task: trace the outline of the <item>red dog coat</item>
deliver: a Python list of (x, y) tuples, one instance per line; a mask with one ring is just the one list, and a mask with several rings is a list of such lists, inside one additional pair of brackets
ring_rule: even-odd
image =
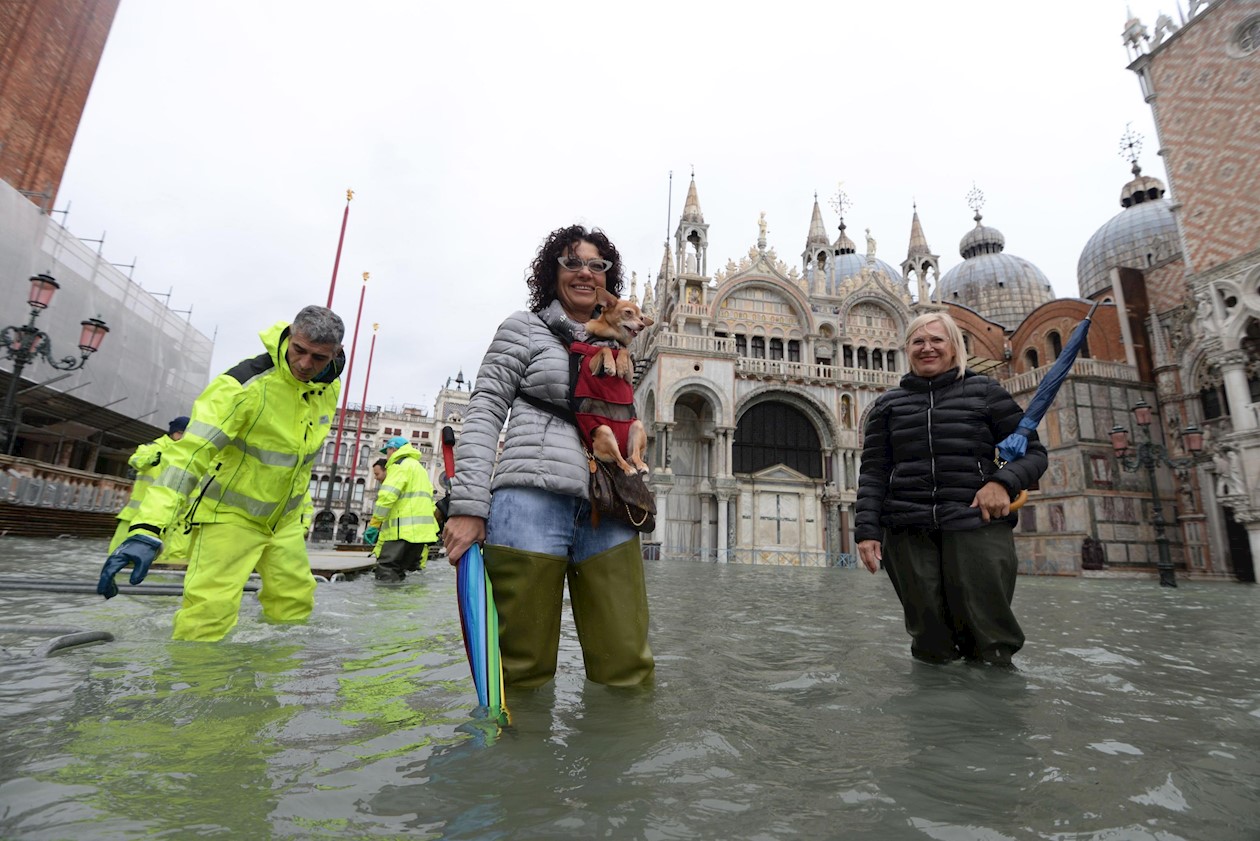
[[(592, 358), (600, 351), (611, 349), (574, 341), (570, 347), (570, 352), (579, 356), (576, 382), (573, 392), (574, 411), (579, 429), (587, 446), (591, 448), (594, 429), (602, 425), (610, 427), (615, 436), (618, 447), (624, 457), (628, 456), (628, 433), (635, 418), (632, 385), (620, 376), (592, 374), (590, 368)], [(615, 360), (620, 353), (627, 352), (625, 348), (616, 346), (611, 348)]]

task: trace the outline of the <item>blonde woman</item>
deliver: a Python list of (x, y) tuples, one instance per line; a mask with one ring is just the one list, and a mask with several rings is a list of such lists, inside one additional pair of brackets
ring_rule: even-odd
[(1007, 667), (1025, 640), (1011, 607), (1018, 565), (1013, 538), (1012, 498), (1035, 482), (1047, 467), (1047, 452), (1033, 432), (1024, 457), (999, 467), (995, 460), (996, 444), (1014, 431), (1024, 412), (997, 381), (966, 369), (962, 332), (947, 313), (928, 313), (911, 321), (904, 346), (911, 369), (898, 386), (876, 400), (866, 423), (856, 513), (856, 533), (860, 560), (872, 574), (884, 566), (902, 604), (913, 657), (938, 664), (961, 658)]

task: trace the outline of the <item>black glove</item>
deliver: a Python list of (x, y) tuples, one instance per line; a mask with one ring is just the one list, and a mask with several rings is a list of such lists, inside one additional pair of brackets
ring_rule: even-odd
[(154, 536), (138, 534), (128, 537), (107, 559), (103, 566), (97, 589), (97, 593), (108, 599), (113, 597), (119, 593), (113, 577), (130, 563), (136, 565), (130, 576), (130, 584), (139, 585), (146, 576), (151, 565), (162, 549), (162, 542)]

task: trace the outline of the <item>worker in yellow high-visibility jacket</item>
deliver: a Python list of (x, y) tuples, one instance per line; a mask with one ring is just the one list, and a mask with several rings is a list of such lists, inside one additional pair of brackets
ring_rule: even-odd
[(402, 436), (395, 436), (387, 441), (381, 452), (387, 455), (384, 478), (378, 493), (372, 517), (364, 535), (365, 541), (376, 546), (374, 552), (378, 560), (374, 575), (378, 582), (402, 582), (407, 572), (422, 570), (426, 563), (429, 546), (437, 541), (437, 528), (432, 485), (419, 453)]
[[(118, 523), (109, 547), (110, 554), (117, 549), (128, 535), (131, 523), (147, 491), (161, 471), (163, 454), (177, 441), (182, 438), (189, 421), (188, 416), (179, 416), (168, 423), (168, 433), (148, 443), (140, 445), (129, 458), (128, 464), (136, 473), (129, 501), (117, 516)], [(168, 538), (165, 543), (162, 559), (187, 560), (187, 540)]]
[(164, 466), (133, 517), (128, 537), (105, 562), (97, 591), (109, 599), (117, 592), (113, 575), (132, 563), (131, 583), (140, 583), (171, 530), (191, 527), (189, 562), (182, 604), (174, 619), (174, 639), (218, 641), (236, 624), (243, 586), (255, 568), (263, 579), (259, 599), (266, 618), (281, 622), (305, 621), (313, 609), (315, 581), (310, 569), (304, 537), (310, 510), (309, 489), (312, 466), (335, 418), (343, 362), (343, 320), (324, 306), (307, 306), (289, 323), (280, 321), (260, 334), (266, 353), (244, 361), (214, 380), (195, 402), (185, 436), (163, 457)]

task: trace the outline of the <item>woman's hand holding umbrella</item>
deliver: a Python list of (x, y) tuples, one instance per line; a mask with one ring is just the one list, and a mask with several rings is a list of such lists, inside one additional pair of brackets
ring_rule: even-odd
[(472, 545), (484, 543), (485, 537), (485, 520), (479, 517), (462, 515), (449, 517), (443, 529), (443, 542), (449, 563), (456, 567), (466, 552)]

